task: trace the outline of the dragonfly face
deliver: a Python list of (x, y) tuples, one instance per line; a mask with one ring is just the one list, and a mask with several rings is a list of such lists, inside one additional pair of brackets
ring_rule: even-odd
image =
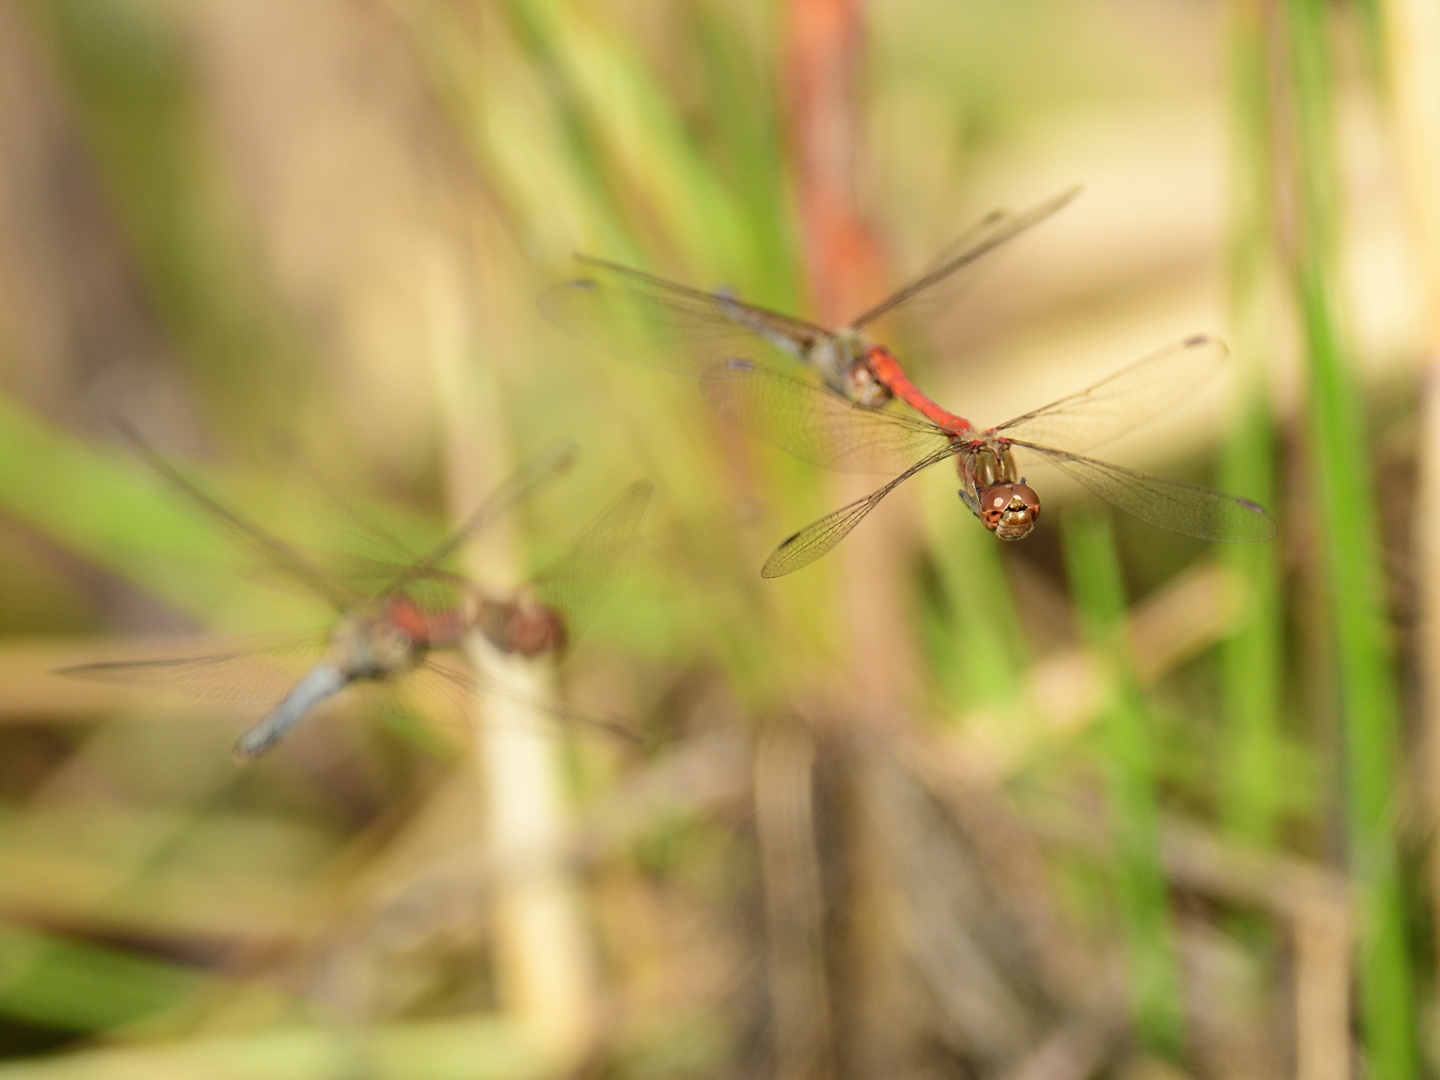
[(511, 601), (481, 600), (476, 624), (486, 638), (501, 652), (533, 657), (549, 651), (559, 654), (563, 653), (568, 642), (564, 620), (555, 609), (533, 597), (522, 595)]
[(1029, 534), (1040, 516), (1041, 507), (1038, 494), (1017, 476), (1017, 470), (1010, 448), (999, 440), (985, 440), (961, 453), (956, 462), (963, 486), (960, 492), (961, 499), (998, 538), (1017, 541)]

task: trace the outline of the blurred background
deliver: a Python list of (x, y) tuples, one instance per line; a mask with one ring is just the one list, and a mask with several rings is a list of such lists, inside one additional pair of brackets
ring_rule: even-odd
[[(1440, 420), (1431, 370), (1440, 356), (1440, 9), (1424, 0), (690, 1), (653, 6), (618, 0), (5, 0), (0, 22), (0, 1077), (1005, 1077), (1416, 1077), (1440, 1068), (1434, 932), (1440, 877), (1430, 855), (1439, 743)], [(534, 297), (574, 274), (577, 249), (838, 325), (890, 291), (992, 208), (1024, 209), (1078, 182), (1082, 197), (995, 256), (943, 309), (883, 331), (928, 394), (985, 426), (1039, 406), (1194, 331), (1228, 339), (1234, 376), (1104, 456), (1262, 501), (1281, 526), (1275, 544), (1221, 549), (1112, 516), (1054, 476), (1034, 475), (1047, 515), (1025, 542), (1001, 546), (959, 504), (945, 466), (908, 483), (828, 558), (789, 578), (762, 582), (758, 568), (779, 539), (879, 482), (826, 474), (745, 437), (709, 413), (692, 382), (588, 350), (541, 321)], [(412, 689), (347, 698), (248, 768), (228, 748), (293, 676), (98, 682), (56, 676), (63, 665), (263, 646), (328, 630), (334, 615), (163, 484), (120, 434), (127, 421), (198, 484), (327, 566), (437, 541), (508, 474), (566, 436), (582, 445), (578, 466), (468, 553), (468, 572), (491, 588), (511, 587), (555, 555), (631, 480), (650, 478), (658, 492), (601, 608), (561, 665), (528, 668), (525, 700)], [(641, 746), (589, 731), (583, 716), (619, 716), (645, 733)]]

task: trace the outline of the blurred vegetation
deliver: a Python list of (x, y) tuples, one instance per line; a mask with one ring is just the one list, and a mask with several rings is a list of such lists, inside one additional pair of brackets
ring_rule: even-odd
[[(1412, 132), (1384, 44), (1387, 4), (1117, 2), (887, 3), (381, 0), (17, 0), (0, 6), (0, 916), (0, 1077), (1081, 1076), (1411, 1077), (1436, 1070), (1430, 723), (1422, 599), (1437, 571), (1411, 541), (1440, 510), (1424, 502), (1421, 402), (1440, 318), (1426, 324), (1429, 252), (1393, 160)], [(1084, 197), (1003, 253), (931, 320), (883, 328), (927, 393), (985, 425), (1063, 395), (1191, 331), (1226, 335), (1235, 379), (1104, 452), (1130, 465), (1220, 486), (1268, 505), (1282, 527), (1275, 545), (1218, 551), (1108, 514), (1045, 474), (1046, 519), (1023, 544), (999, 545), (965, 511), (940, 468), (897, 493), (835, 553), (794, 577), (764, 583), (757, 570), (781, 537), (863, 491), (747, 439), (706, 412), (693, 383), (585, 350), (541, 322), (533, 301), (586, 251), (804, 315), (823, 297), (799, 151), (829, 31), (857, 28), (852, 194), (885, 287), (903, 280), (992, 207), (1023, 208), (1079, 182)], [(495, 588), (524, 579), (637, 475), (660, 493), (602, 611), (553, 675), (574, 714), (623, 716), (646, 732), (640, 749), (553, 720), (512, 740), (474, 715), (515, 707), (415, 686), (319, 714), (254, 767), (235, 767), (227, 748), (257, 713), (236, 697), (59, 678), (62, 665), (325, 632), (330, 614), (168, 490), (118, 434), (118, 418), (261, 526), (340, 568), (435, 542), (514, 467), (564, 436), (582, 444), (580, 466), (480, 543), (466, 567)]]

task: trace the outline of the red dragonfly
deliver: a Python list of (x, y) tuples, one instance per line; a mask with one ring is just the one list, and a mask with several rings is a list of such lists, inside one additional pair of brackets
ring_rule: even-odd
[[(995, 210), (952, 243), (929, 270), (835, 330), (750, 304), (727, 292), (705, 292), (592, 256), (577, 255), (588, 275), (545, 290), (537, 301), (542, 314), (552, 323), (581, 340), (634, 359), (644, 359), (681, 374), (698, 375), (712, 364), (738, 356), (751, 356), (762, 343), (802, 361), (831, 390), (860, 407), (879, 408), (896, 396), (925, 413), (924, 400), (889, 350), (867, 338), (865, 330), (884, 316), (944, 306), (966, 279), (963, 272), (988, 254), (1059, 211), (1080, 193), (1077, 186), (1021, 214)], [(656, 343), (656, 330), (673, 341)]]
[[(593, 257), (579, 256), (590, 275), (552, 288), (539, 297), (541, 314), (572, 335), (631, 357), (656, 360), (669, 369), (700, 376), (709, 403), (737, 424), (814, 464), (851, 471), (902, 470), (887, 486), (788, 538), (764, 565), (764, 577), (780, 576), (806, 565), (838, 543), (889, 491), (921, 469), (955, 456), (965, 504), (1003, 540), (1027, 536), (1040, 514), (1039, 498), (1016, 469), (1015, 448), (1062, 469), (1097, 494), (1149, 524), (1202, 539), (1261, 543), (1275, 536), (1275, 524), (1260, 506), (1204, 488), (1128, 470), (1077, 454), (1116, 437), (1190, 395), (1222, 366), (1228, 354), (1223, 343), (1205, 336), (1190, 337), (1078, 393), (983, 432), (928, 398), (911, 382), (890, 350), (867, 339), (865, 329), (882, 316), (927, 305), (941, 306), (977, 260), (1059, 211), (1079, 193), (1073, 188), (1021, 214), (995, 211), (952, 244), (931, 269), (835, 331), (741, 301), (726, 292), (704, 292)], [(793, 356), (817, 374), (825, 390), (743, 359), (765, 343)], [(880, 409), (897, 397), (926, 417), (924, 421)], [(656, 330), (679, 341), (680, 350), (657, 351)]]
[(1198, 334), (1168, 347), (1083, 390), (984, 431), (926, 399), (926, 419), (858, 407), (817, 386), (745, 360), (731, 360), (701, 375), (702, 392), (715, 410), (739, 426), (813, 464), (846, 471), (900, 470), (898, 475), (871, 494), (824, 517), (782, 542), (764, 565), (761, 575), (770, 579), (798, 570), (832, 549), (890, 492), (920, 471), (948, 459), (956, 459), (962, 501), (996, 535), (1009, 541), (1027, 536), (1041, 515), (1040, 498), (1017, 469), (1016, 455), (1056, 467), (1121, 510), (1162, 529), (1207, 540), (1262, 543), (1276, 536), (1274, 520), (1258, 504), (1196, 485), (1141, 473), (1075, 453), (1118, 437), (1148, 418), (1188, 398), (1224, 364), (1229, 351), (1216, 339)]
[[(478, 631), (501, 653), (530, 657), (562, 654), (600, 595), (613, 568), (628, 547), (651, 497), (652, 485), (642, 480), (631, 485), (585, 530), (566, 553), (512, 595), (497, 597), (443, 566), (467, 540), (571, 468), (577, 449), (571, 442), (557, 444), (502, 483), (460, 527), (428, 553), (401, 566), (370, 563), (360, 578), (384, 577), (383, 586), (375, 591), (357, 588), (347, 577), (322, 570), (309, 555), (267, 532), (200, 488), (134, 434), (128, 433), (150, 465), (173, 489), (257, 552), (269, 566), (328, 601), (339, 616), (320, 659), (236, 742), (235, 756), (246, 761), (266, 752), (320, 705), (354, 684), (393, 681), (421, 667), (460, 686), (470, 686), (475, 676), (461, 668), (436, 663), (436, 651), (457, 650), (471, 631)], [(235, 701), (270, 693), (275, 680), (274, 649), (230, 651), (170, 659), (90, 663), (61, 669), (64, 674), (102, 680), (170, 683), (199, 697)], [(562, 719), (580, 719), (633, 738), (633, 732), (620, 724), (566, 712)]]

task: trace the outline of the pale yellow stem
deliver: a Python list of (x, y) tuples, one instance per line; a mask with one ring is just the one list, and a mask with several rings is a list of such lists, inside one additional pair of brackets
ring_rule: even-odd
[[(554, 698), (553, 674), (547, 661), (529, 661), (500, 654), (477, 633), (466, 648), (478, 676), (475, 752), (481, 783), (486, 843), (490, 856), (514, 870), (498, 876), (492, 896), (498, 988), (503, 1007), (551, 1051), (580, 1053), (594, 1035), (596, 971), (582, 915), (578, 884), (555, 857), (568, 825), (558, 752), (545, 704)], [(511, 469), (507, 417), (495, 374), (474, 349), (463, 278), (452, 256), (437, 243), (428, 284), (433, 361), (451, 465), (452, 504), (458, 517), (468, 513)], [(514, 534), (503, 527), (493, 528), (470, 550), (467, 568), (480, 582), (512, 588), (521, 579), (522, 567)]]

